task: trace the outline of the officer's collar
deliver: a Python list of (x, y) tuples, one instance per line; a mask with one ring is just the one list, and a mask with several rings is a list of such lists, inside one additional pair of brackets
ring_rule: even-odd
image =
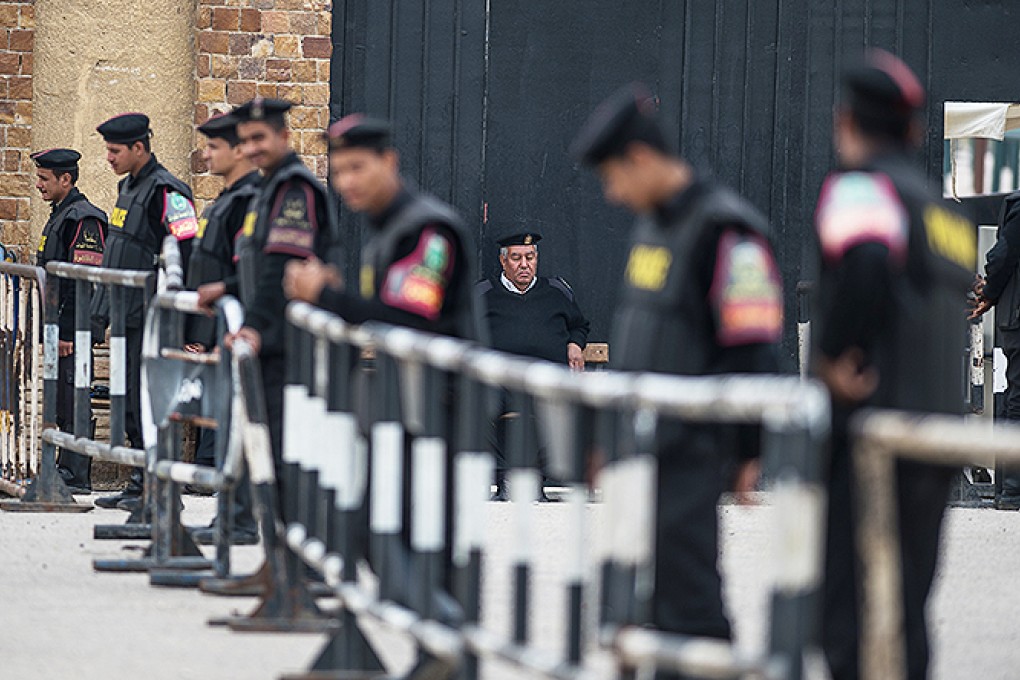
[(151, 154), (149, 159), (145, 165), (143, 165), (137, 175), (128, 175), (128, 184), (133, 185), (141, 181), (154, 172), (158, 164), (155, 154)]
[(265, 174), (263, 179), (267, 183), (278, 173), (285, 168), (290, 165), (301, 162), (296, 152), (290, 151), (281, 159), (280, 163)]
[(79, 191), (77, 187), (73, 186), (72, 187), (68, 194), (58, 203), (52, 203), (52, 213), (58, 212), (67, 206), (75, 202), (84, 198), (84, 195)]
[(369, 216), (369, 222), (375, 229), (380, 229), (411, 201), (412, 196), (402, 179), (399, 191), (395, 197), (385, 209), (377, 215)]
[(221, 191), (220, 195), (242, 188), (245, 186), (255, 184), (261, 181), (261, 176), (258, 170), (252, 170), (252, 171), (240, 177), (232, 184), (226, 187)]
[(674, 223), (686, 215), (695, 202), (708, 188), (708, 184), (699, 175), (695, 175), (690, 184), (654, 209), (654, 217), (659, 224), (666, 225)]

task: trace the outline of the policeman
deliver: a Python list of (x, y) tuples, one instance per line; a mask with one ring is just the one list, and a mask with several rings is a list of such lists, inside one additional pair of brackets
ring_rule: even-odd
[[(633, 231), (614, 324), (613, 339), (614, 364), (623, 370), (689, 375), (771, 371), (777, 367), (776, 345), (782, 334), (782, 298), (780, 277), (769, 245), (767, 221), (738, 195), (698, 174), (687, 161), (671, 152), (656, 118), (654, 99), (641, 84), (631, 84), (617, 92), (594, 112), (572, 145), (573, 156), (598, 171), (607, 200), (626, 207), (639, 216)], [(654, 595), (651, 620), (661, 630), (694, 636), (729, 638), (732, 630), (723, 609), (720, 575), (717, 568), (718, 542), (716, 506), (735, 456), (739, 461), (734, 487), (740, 493), (752, 490), (757, 479), (757, 432), (663, 421), (657, 429), (658, 474)]]
[[(224, 178), (224, 189), (201, 215), (185, 283), (189, 289), (216, 282), (229, 282), (236, 285), (235, 242), (240, 238), (243, 224), (252, 198), (257, 194), (260, 176), (254, 165), (244, 154), (237, 135), (237, 119), (228, 113), (212, 117), (197, 128), (207, 138), (203, 156), (210, 173)], [(258, 541), (257, 528), (252, 514), (250, 488), (245, 480), (235, 490), (234, 524), (228, 533), (234, 544), (252, 544)], [(212, 318), (192, 315), (187, 318), (186, 334), (188, 351), (207, 351), (218, 344), (215, 322)], [(215, 430), (200, 429), (195, 462), (214, 466)], [(209, 527), (192, 530), (192, 538), (199, 543), (213, 543), (215, 530)]]
[[(823, 644), (834, 680), (858, 677), (861, 591), (857, 566), (854, 490), (848, 420), (861, 406), (886, 407), (922, 412), (963, 413), (964, 364), (966, 329), (962, 312), (976, 262), (976, 230), (970, 222), (951, 211), (908, 160), (907, 154), (922, 138), (917, 116), (926, 98), (922, 87), (907, 65), (892, 55), (875, 49), (861, 64), (844, 73), (842, 100), (835, 117), (835, 145), (840, 166), (823, 184), (815, 216), (820, 265), (812, 357), (813, 369), (828, 387), (833, 399), (833, 418), (823, 624)], [(924, 608), (935, 571), (941, 522), (953, 470), (902, 460), (897, 465), (898, 518), (908, 678), (925, 679), (929, 655)]]
[[(283, 100), (257, 98), (234, 109), (231, 115), (237, 120), (237, 134), (243, 153), (263, 174), (257, 194), (249, 205), (236, 247), (237, 267), (236, 289), (245, 308), (245, 325), (237, 334), (255, 348), (259, 356), (273, 455), (278, 468), (282, 463), (283, 390), (285, 379), (285, 354), (284, 337), (286, 300), (283, 295), (282, 284), (285, 266), (289, 261), (315, 257), (331, 262), (339, 260), (339, 247), (325, 188), (290, 148), (290, 133), (284, 116), (292, 104)], [(235, 289), (229, 280), (204, 285), (199, 288), (200, 299), (204, 305)]]
[[(44, 267), (50, 261), (66, 262), (97, 266), (101, 264), (107, 229), (107, 216), (87, 199), (77, 188), (79, 151), (59, 148), (34, 153), (30, 156), (37, 166), (36, 187), (43, 199), (51, 203), (51, 214), (43, 229), (36, 259), (37, 266)], [(74, 419), (74, 394), (75, 280), (59, 279), (59, 376), (57, 392), (57, 425), (61, 430), (72, 431)], [(92, 458), (69, 451), (61, 451), (57, 464), (61, 476), (73, 492), (87, 493), (91, 491), (90, 472)]]
[[(572, 370), (584, 370), (584, 350), (590, 328), (576, 301), (573, 289), (560, 277), (538, 277), (538, 243), (543, 237), (536, 230), (506, 234), (498, 239), (501, 273), (478, 282), (475, 292), (481, 297), (488, 331), (494, 348), (501, 351), (568, 364)], [(495, 500), (504, 501), (510, 499), (506, 480), (506, 461), (503, 452), (508, 421), (517, 416), (504, 412), (495, 422), (493, 442), (497, 460)], [(543, 490), (539, 499), (547, 499)]]
[[(155, 270), (163, 240), (171, 233), (179, 242), (184, 267), (188, 265), (192, 239), (197, 235), (198, 224), (190, 188), (160, 164), (151, 150), (149, 118), (142, 113), (125, 113), (109, 119), (96, 128), (106, 143), (107, 160), (115, 174), (126, 175), (118, 184), (118, 197), (110, 219), (109, 237), (103, 260), (103, 267), (133, 270)], [(146, 293), (138, 289), (125, 289), (123, 299), (126, 314), (125, 333), (127, 365), (125, 430), (130, 446), (144, 449), (140, 424), (140, 365)], [(120, 494), (96, 499), (98, 507), (131, 509), (139, 504), (142, 491), (142, 472), (133, 467), (129, 484)], [(104, 286), (93, 302), (92, 313), (97, 325), (105, 327), (109, 320), (109, 302)]]

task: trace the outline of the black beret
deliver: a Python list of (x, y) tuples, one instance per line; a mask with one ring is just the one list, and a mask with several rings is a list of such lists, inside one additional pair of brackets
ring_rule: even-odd
[(328, 129), (326, 135), (330, 150), (349, 148), (367, 148), (380, 150), (391, 147), (392, 129), (388, 121), (368, 117), (360, 113), (347, 115), (333, 123)]
[(130, 144), (150, 136), (151, 132), (149, 127), (150, 123), (149, 119), (144, 113), (125, 113), (113, 117), (102, 123), (96, 129), (102, 136), (107, 143)]
[(204, 123), (197, 128), (202, 134), (209, 138), (220, 138), (225, 140), (232, 145), (236, 145), (238, 141), (237, 130), (237, 118), (231, 113), (221, 113), (211, 117)]
[(656, 117), (656, 100), (642, 83), (632, 83), (620, 89), (596, 108), (571, 145), (570, 152), (575, 159), (587, 165), (596, 165), (610, 157), (621, 155), (631, 142), (642, 142), (664, 153), (669, 151)]
[(542, 235), (534, 230), (527, 232), (521, 232), (510, 234), (503, 236), (497, 240), (497, 244), (502, 247), (506, 247), (520, 245), (534, 245), (542, 239)]
[(293, 105), (289, 102), (281, 99), (257, 97), (235, 108), (231, 113), (236, 119), (236, 123), (263, 121), (278, 122), (283, 121), (284, 115)]
[(883, 50), (873, 49), (867, 52), (863, 60), (847, 68), (843, 74), (844, 96), (851, 111), (859, 116), (880, 121), (884, 119), (893, 122), (907, 122), (925, 104), (925, 93), (923, 87), (909, 67), (900, 59)]
[(58, 169), (70, 169), (76, 167), (78, 161), (81, 157), (81, 154), (75, 150), (63, 148), (56, 148), (37, 152), (30, 155), (30, 157), (39, 168), (44, 168), (53, 170)]

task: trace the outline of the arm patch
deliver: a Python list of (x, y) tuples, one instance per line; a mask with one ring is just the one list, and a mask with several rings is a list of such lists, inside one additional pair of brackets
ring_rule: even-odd
[(769, 246), (763, 237), (727, 229), (723, 233), (718, 243), (713, 281), (709, 296), (716, 319), (716, 334), (718, 343), (724, 347), (763, 343), (775, 343), (781, 340), (783, 323), (783, 304), (781, 279)]
[(386, 305), (412, 313), (432, 321), (438, 320), (444, 303), (454, 264), (454, 248), (450, 240), (433, 227), (427, 227), (422, 232), (415, 250), (407, 256), (391, 265), (387, 270), (380, 296), (381, 301)]
[(278, 194), (270, 216), (266, 240), (263, 252), (267, 254), (283, 254), (306, 258), (314, 256), (315, 237), (318, 230), (315, 213), (315, 198), (310, 186), (288, 183)]
[(878, 243), (886, 246), (896, 261), (903, 262), (907, 253), (909, 217), (892, 182), (885, 174), (850, 172), (830, 176), (823, 185), (815, 218), (817, 231), (823, 255), (829, 262), (838, 262), (851, 247), (866, 243)]
[(164, 189), (164, 206), (163, 223), (169, 232), (179, 241), (187, 240), (195, 237), (198, 232), (198, 222), (194, 205), (192, 201), (180, 193), (169, 189)]
[(76, 226), (76, 231), (71, 248), (71, 263), (98, 266), (102, 265), (104, 246), (104, 241), (101, 229), (94, 219), (80, 220)]

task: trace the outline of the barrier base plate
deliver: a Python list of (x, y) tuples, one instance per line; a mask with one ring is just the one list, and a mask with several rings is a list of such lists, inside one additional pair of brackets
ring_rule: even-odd
[(236, 616), (208, 620), (208, 626), (225, 626), (236, 632), (298, 633), (325, 633), (335, 631), (340, 627), (337, 619), (329, 618), (260, 618), (243, 616)]
[(165, 587), (190, 588), (197, 588), (203, 580), (212, 578), (215, 576), (207, 571), (193, 571), (183, 572), (179, 570), (171, 570), (154, 568), (150, 572), (150, 585)]
[(82, 513), (91, 511), (95, 506), (76, 503), (25, 502), (16, 501), (0, 501), (0, 510), (11, 512), (40, 513)]
[(280, 680), (374, 680), (391, 677), (383, 670), (368, 671), (360, 670), (330, 671), (317, 671), (313, 670), (299, 673), (288, 674), (280, 676)]
[(95, 540), (130, 540), (147, 539), (151, 538), (152, 530), (152, 525), (145, 523), (129, 523), (131, 524), (113, 525), (95, 525), (93, 535)]

